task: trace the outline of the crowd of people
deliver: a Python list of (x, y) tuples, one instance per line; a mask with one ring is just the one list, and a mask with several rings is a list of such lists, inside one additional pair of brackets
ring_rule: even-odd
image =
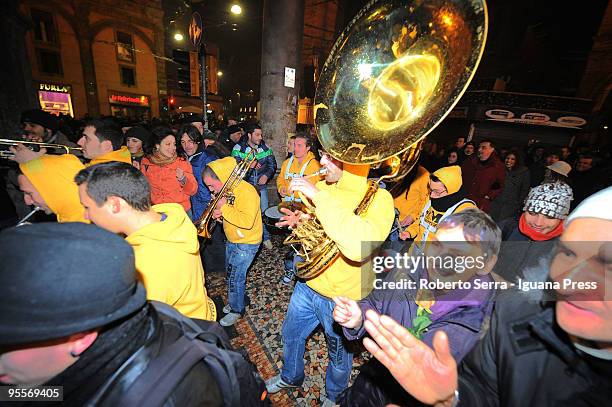
[[(20, 219), (30, 215), (33, 208), (54, 217), (53, 221), (6, 228), (0, 235), (0, 357), (0, 383), (12, 385), (62, 385), (67, 405), (123, 405), (134, 396), (131, 386), (163, 392), (167, 405), (228, 405), (233, 390), (241, 394), (236, 405), (266, 404), (268, 395), (301, 387), (305, 379), (304, 355), (307, 339), (318, 326), (322, 327), (327, 345), (325, 388), (321, 395), (322, 406), (453, 405), (603, 405), (612, 395), (612, 327), (610, 253), (612, 217), (608, 162), (584, 148), (546, 149), (537, 143), (525, 148), (498, 149), (491, 138), (469, 142), (462, 136), (446, 151), (437, 153), (433, 143), (426, 143), (419, 161), (402, 181), (373, 190), (369, 166), (344, 163), (320, 147), (307, 128), (287, 138), (287, 157), (279, 166), (260, 125), (229, 120), (224, 129), (207, 130), (198, 116), (187, 116), (172, 125), (121, 122), (111, 117), (84, 121), (72, 141), (53, 116), (38, 109), (23, 113), (23, 140), (66, 145), (73, 152), (57, 155), (20, 144), (10, 147), (14, 164), (5, 173), (5, 186)], [(286, 250), (283, 275), (276, 276), (292, 290), (282, 327), (282, 369), (263, 383), (254, 369), (249, 381), (240, 375), (236, 390), (219, 380), (218, 365), (202, 356), (225, 340), (220, 326), (231, 327), (248, 313), (247, 279), (254, 260), (260, 250)], [(338, 254), (313, 276), (304, 277), (299, 269), (310, 260), (306, 252), (273, 246), (271, 227), (289, 232), (313, 220), (338, 249)], [(377, 256), (402, 252), (416, 258), (447, 255), (485, 259), (458, 272), (424, 262), (411, 271), (387, 265), (381, 274), (373, 268)], [(207, 293), (205, 272), (224, 271), (228, 290), (224, 307), (219, 311)], [(182, 370), (153, 390), (154, 373), (145, 367), (176, 360)], [(372, 354), (350, 384), (356, 342)], [(222, 193), (239, 162), (252, 160), (243, 179), (234, 181), (230, 193)], [(194, 355), (195, 368), (179, 363), (174, 341)], [(267, 221), (274, 181), (282, 215)], [(552, 283), (552, 291), (521, 290), (525, 283)], [(454, 288), (433, 289), (405, 282), (449, 283)], [(455, 288), (462, 281), (484, 289)], [(221, 340), (196, 342), (210, 333)], [(169, 315), (160, 304), (179, 311)], [(186, 333), (192, 323), (197, 334)], [(211, 223), (201, 223), (208, 213)]]

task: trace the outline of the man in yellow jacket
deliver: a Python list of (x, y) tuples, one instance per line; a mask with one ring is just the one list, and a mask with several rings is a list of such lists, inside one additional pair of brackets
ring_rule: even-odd
[[(291, 180), (297, 178), (307, 177), (319, 171), (321, 167), (319, 162), (315, 157), (311, 150), (312, 143), (310, 137), (305, 133), (299, 133), (293, 137), (293, 154), (283, 162), (277, 181), (277, 190), (284, 202), (302, 202), (297, 193), (289, 193), (288, 190)], [(295, 277), (295, 265), (302, 259), (293, 252), (289, 258), (285, 259), (285, 273), (282, 279), (282, 283), (286, 285), (291, 285)], [(313, 185), (317, 183), (321, 178), (320, 176), (314, 176), (306, 179)]]
[[(246, 181), (242, 180), (233, 188), (231, 199), (224, 197), (217, 202), (213, 218), (218, 220), (222, 219), (224, 232), (227, 238), (226, 247), (226, 270), (228, 282), (228, 303), (222, 311), (227, 314), (220, 321), (221, 326), (231, 326), (241, 317), (245, 309), (245, 297), (247, 272), (262, 242), (263, 230), (259, 195), (256, 189)], [(213, 195), (218, 194), (236, 165), (236, 160), (232, 157), (226, 157), (209, 163), (204, 170), (202, 176), (203, 181)]]
[(98, 226), (115, 233), (123, 234), (134, 250), (136, 266), (140, 281), (144, 284), (147, 292), (147, 299), (160, 301), (172, 306), (189, 318), (216, 321), (216, 310), (213, 301), (207, 296), (204, 272), (200, 256), (196, 229), (180, 204), (171, 203), (151, 206), (149, 183), (142, 173), (130, 164), (117, 162), (109, 162), (94, 165), (80, 171), (75, 178), (81, 203), (85, 209), (85, 217)]
[(41, 209), (48, 214), (55, 213), (58, 222), (87, 222), (83, 215), (83, 208), (80, 204), (77, 187), (74, 182), (74, 177), (83, 167), (78, 159), (65, 161), (60, 156), (44, 155), (39, 158), (20, 165), (21, 174), (17, 175), (19, 186), (24, 195), (24, 201), (26, 205), (32, 205)]
[[(312, 202), (316, 209), (315, 214), (328, 237), (336, 243), (341, 254), (318, 276), (305, 282), (298, 282), (291, 297), (283, 327), (284, 362), (281, 374), (266, 382), (269, 393), (275, 393), (284, 388), (300, 387), (304, 379), (304, 365), (303, 361), (306, 339), (318, 325), (322, 325), (328, 342), (329, 362), (326, 373), (326, 398), (323, 405), (334, 404), (340, 394), (347, 387), (352, 367), (352, 354), (345, 347), (342, 334), (334, 329), (333, 311), (334, 307), (333, 297), (340, 295), (347, 296), (357, 301), (365, 297), (372, 290), (374, 278), (371, 265), (371, 255), (387, 237), (394, 220), (393, 198), (386, 190), (378, 189), (365, 215), (355, 215), (354, 211), (364, 196), (368, 188), (367, 182), (368, 166), (344, 164), (324, 153), (320, 164), (327, 170), (325, 180), (313, 185), (303, 179), (293, 179), (288, 192), (299, 191)], [(301, 215), (295, 211), (283, 219), (290, 226), (294, 226)]]

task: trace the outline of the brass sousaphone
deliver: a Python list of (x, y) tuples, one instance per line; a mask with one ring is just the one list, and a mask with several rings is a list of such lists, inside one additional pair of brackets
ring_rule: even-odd
[[(331, 156), (345, 163), (369, 165), (377, 167), (389, 167), (389, 174), (382, 177), (393, 181), (403, 178), (417, 162), (421, 145), (425, 137), (441, 122), (457, 103), (474, 76), (485, 46), (488, 23), (485, 0), (372, 0), (362, 9), (342, 33), (333, 46), (319, 77), (315, 98), (315, 124), (318, 137), (323, 147)], [(311, 220), (299, 223), (284, 243), (292, 245), (305, 260), (297, 265), (297, 276), (307, 279), (313, 278), (323, 272), (339, 254), (337, 246), (326, 234), (315, 216), (311, 216)], [(372, 182), (363, 199), (355, 210), (355, 214), (364, 214), (375, 194), (379, 182)], [(314, 213), (311, 207), (307, 212)]]

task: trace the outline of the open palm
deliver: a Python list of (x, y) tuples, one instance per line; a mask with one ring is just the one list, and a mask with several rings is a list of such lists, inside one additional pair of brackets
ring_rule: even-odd
[(434, 350), (410, 334), (407, 329), (400, 325), (388, 316), (382, 316), (369, 309), (366, 314), (365, 328), (372, 337), (364, 339), (364, 345), (391, 373), (401, 386), (413, 396), (422, 402), (428, 404), (444, 403), (451, 400), (457, 387), (457, 368), (456, 363), (450, 352), (448, 339), (443, 332), (438, 332), (433, 340)]

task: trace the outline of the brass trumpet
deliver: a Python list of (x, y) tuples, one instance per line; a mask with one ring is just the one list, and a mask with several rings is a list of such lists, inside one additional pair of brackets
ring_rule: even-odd
[[(60, 144), (27, 141), (25, 140), (0, 139), (0, 146), (13, 146), (21, 145), (30, 148), (43, 148), (47, 149), (47, 154), (68, 154), (72, 151), (82, 151), (82, 148), (72, 147), (67, 146)], [(0, 150), (0, 158), (10, 158), (15, 156), (11, 151), (7, 150)]]
[(216, 222), (213, 218), (213, 214), (220, 199), (224, 197), (228, 198), (228, 201), (231, 201), (233, 197), (233, 190), (245, 176), (252, 164), (256, 159), (256, 151), (252, 149), (247, 155), (247, 156), (235, 166), (227, 181), (224, 184), (221, 189), (211, 201), (195, 224), (199, 235), (206, 239), (210, 239), (215, 226), (216, 226)]

